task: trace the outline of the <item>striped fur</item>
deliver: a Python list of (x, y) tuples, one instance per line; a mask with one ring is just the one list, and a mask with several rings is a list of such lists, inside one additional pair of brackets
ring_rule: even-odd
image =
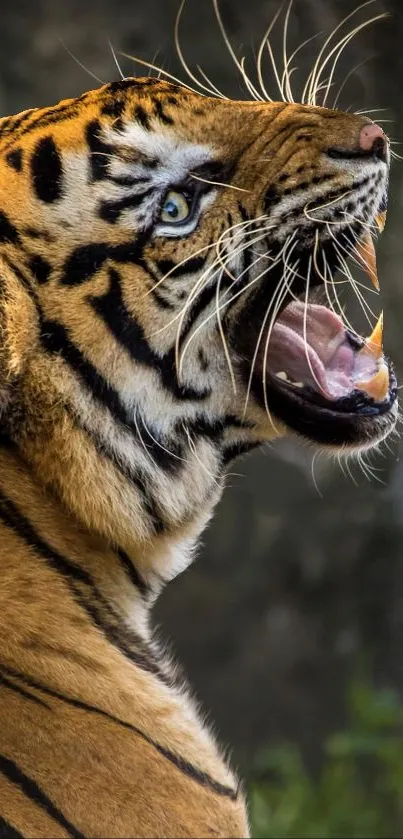
[[(352, 174), (324, 159), (323, 149), (355, 141), (366, 118), (306, 106), (213, 100), (161, 81), (128, 79), (47, 109), (35, 109), (0, 121), (0, 237), (1, 285), (0, 408), (1, 412), (0, 493), (0, 837), (248, 836), (247, 818), (242, 790), (174, 668), (152, 639), (149, 610), (164, 583), (184, 569), (222, 491), (227, 463), (235, 456), (287, 430), (269, 422), (265, 408), (253, 393), (244, 412), (247, 383), (243, 375), (244, 352), (229, 337), (251, 325), (241, 320), (248, 300), (247, 283), (259, 274), (252, 262), (268, 243), (243, 248), (235, 225), (264, 216), (270, 220), (273, 240), (280, 244), (295, 223), (304, 231), (298, 200), (344, 193)], [(231, 228), (223, 246), (227, 270), (221, 273), (221, 291), (234, 288), (234, 272), (243, 277), (246, 295), (235, 298), (225, 315), (236, 391), (214, 312), (218, 285), (214, 275), (190, 296), (215, 256), (214, 243)], [(191, 192), (194, 209), (179, 232), (160, 220), (161, 202), (169, 189)], [(375, 170), (359, 184), (366, 201), (380, 189)], [(176, 344), (180, 314), (179, 354), (186, 348), (178, 376)]]

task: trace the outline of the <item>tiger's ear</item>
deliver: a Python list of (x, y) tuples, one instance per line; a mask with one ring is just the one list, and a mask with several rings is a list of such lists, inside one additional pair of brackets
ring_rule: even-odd
[(28, 360), (31, 355), (38, 336), (39, 326), (38, 312), (34, 300), (32, 292), (17, 268), (13, 268), (4, 258), (0, 256), (0, 416), (4, 414), (11, 399), (11, 395), (17, 383), (27, 366)]

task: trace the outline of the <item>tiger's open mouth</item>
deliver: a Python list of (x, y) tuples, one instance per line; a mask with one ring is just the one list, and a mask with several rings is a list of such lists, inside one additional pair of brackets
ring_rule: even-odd
[[(260, 402), (264, 401), (267, 410), (293, 430), (314, 442), (338, 447), (348, 445), (370, 446), (384, 438), (395, 424), (397, 409), (397, 387), (392, 365), (384, 356), (382, 344), (382, 314), (370, 336), (365, 339), (351, 332), (338, 314), (326, 306), (293, 298), (283, 309), (272, 327), (269, 339), (258, 352), (253, 380), (253, 390)], [(360, 243), (359, 252), (363, 266), (374, 285), (378, 288), (375, 255), (372, 239), (369, 234)], [(383, 227), (383, 217), (377, 217), (379, 227)]]

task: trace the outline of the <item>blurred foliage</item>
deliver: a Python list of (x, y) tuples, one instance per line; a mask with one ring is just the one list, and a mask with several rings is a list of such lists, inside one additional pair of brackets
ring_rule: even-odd
[(402, 736), (403, 710), (396, 693), (389, 690), (375, 691), (361, 681), (355, 681), (350, 690), (348, 714), (348, 723), (343, 731), (332, 735), (325, 741), (322, 765), (316, 776), (307, 771), (298, 748), (286, 745), (269, 749), (260, 755), (249, 782), (249, 798), (252, 835), (255, 839), (308, 838), (347, 837), (351, 839), (387, 837), (401, 837), (403, 833), (403, 740)]

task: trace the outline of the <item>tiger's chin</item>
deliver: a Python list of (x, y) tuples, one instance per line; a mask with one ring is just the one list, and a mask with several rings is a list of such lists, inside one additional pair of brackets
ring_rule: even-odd
[[(316, 290), (307, 300), (305, 292), (296, 296), (291, 287), (286, 303), (254, 353), (254, 365), (252, 377), (250, 371), (250, 351), (252, 338), (248, 337), (249, 351), (245, 352), (246, 346), (243, 341), (242, 353), (244, 378), (248, 380), (254, 399), (267, 414), (268, 432), (271, 437), (276, 430), (276, 420), (281, 429), (294, 433), (322, 448), (348, 452), (372, 448), (388, 436), (395, 426), (398, 414), (398, 390), (393, 365), (384, 355), (382, 342), (383, 320), (382, 314), (370, 336), (365, 339), (352, 331), (332, 308), (318, 303), (315, 298)], [(262, 321), (262, 300), (257, 300), (248, 311), (248, 322)], [(366, 258), (365, 267), (374, 285), (377, 285), (375, 262)], [(311, 285), (324, 285), (317, 276)]]

